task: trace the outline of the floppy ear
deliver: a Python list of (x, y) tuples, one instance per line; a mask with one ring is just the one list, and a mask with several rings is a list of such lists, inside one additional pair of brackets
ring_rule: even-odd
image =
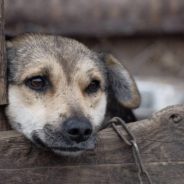
[(108, 81), (111, 92), (114, 97), (119, 103), (125, 107), (130, 108), (135, 108), (139, 106), (140, 104), (140, 95), (135, 82), (134, 80), (128, 71), (116, 58), (109, 54), (105, 56), (105, 60), (108, 72)]

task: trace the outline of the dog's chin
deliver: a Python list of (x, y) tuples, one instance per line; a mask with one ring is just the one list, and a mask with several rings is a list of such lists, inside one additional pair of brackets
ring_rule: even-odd
[(51, 148), (52, 152), (56, 153), (57, 155), (66, 156), (71, 156), (73, 157), (81, 155), (85, 150), (83, 147), (83, 149), (78, 147), (59, 147), (55, 148), (51, 147), (50, 150)]
[(39, 134), (33, 134), (32, 138), (32, 142), (38, 147), (47, 150), (49, 150), (57, 154), (57, 155), (68, 156), (77, 156), (81, 154), (85, 151), (89, 150), (93, 150), (95, 147), (96, 140), (95, 137), (93, 137), (88, 140), (84, 142), (78, 143), (73, 143), (72, 145), (68, 144), (67, 145), (65, 141), (57, 141), (53, 143), (54, 142), (46, 141), (42, 140), (38, 135)]
[(68, 156), (75, 157), (81, 155), (84, 151), (85, 150), (77, 151), (64, 151), (57, 149), (52, 149), (52, 151), (56, 154), (60, 156)]

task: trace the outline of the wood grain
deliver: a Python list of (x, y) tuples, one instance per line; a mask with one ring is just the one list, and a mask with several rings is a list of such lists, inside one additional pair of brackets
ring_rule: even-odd
[[(97, 148), (93, 151), (89, 151), (79, 157), (70, 158), (68, 157), (60, 157), (37, 148), (20, 134), (14, 131), (0, 131), (0, 184), (8, 183), (9, 184), (19, 183), (38, 184), (45, 183), (60, 184), (58, 183), (74, 184), (78, 183), (83, 184), (109, 183), (118, 184), (138, 184), (137, 172), (130, 148), (123, 142), (111, 128), (107, 128), (99, 133)], [(140, 150), (143, 161), (155, 184), (181, 184), (184, 180), (184, 124), (184, 106), (172, 106), (161, 111), (153, 115), (151, 119), (141, 121), (134, 123), (130, 123), (128, 126), (135, 136)], [(121, 132), (126, 135), (124, 131)]]
[[(44, 168), (30, 168), (6, 170), (7, 169), (0, 170), (0, 175), (1, 177), (0, 184), (26, 184), (62, 184), (60, 183), (67, 184), (126, 184), (139, 184), (134, 164), (124, 164), (126, 165), (118, 164), (113, 164), (111, 165), (94, 165), (90, 166), (88, 165), (80, 166), (64, 167), (48, 168), (50, 167)], [(153, 181), (153, 184), (183, 184), (183, 172), (184, 166), (177, 163), (166, 163), (160, 164), (151, 163), (148, 165), (146, 165), (149, 172)]]
[(179, 33), (183, 34), (184, 29), (183, 22), (184, 10), (183, 12), (184, 0), (149, 0), (143, 0), (139, 1), (131, 0), (92, 0), (94, 1), (86, 0), (82, 0), (78, 1), (74, 0), (56, 0), (52, 1), (48, 0), (16, 0), (15, 4), (10, 0), (6, 0), (6, 18), (7, 22), (6, 27), (6, 33), (12, 35), (28, 32), (35, 32), (54, 33), (66, 35), (99, 36), (125, 35), (148, 34), (174, 34)]
[(0, 106), (0, 131), (10, 130), (11, 129), (10, 125), (9, 125), (7, 120), (4, 114), (4, 112), (5, 106)]
[(5, 58), (5, 45), (4, 28), (4, 1), (2, 0), (0, 0), (0, 105), (8, 104), (7, 103), (7, 88), (6, 69), (7, 66)]

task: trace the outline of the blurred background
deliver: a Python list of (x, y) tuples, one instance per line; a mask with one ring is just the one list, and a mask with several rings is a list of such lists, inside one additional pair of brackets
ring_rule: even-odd
[(125, 64), (129, 70), (135, 77), (142, 96), (142, 102), (141, 107), (135, 111), (140, 119), (150, 116), (154, 112), (169, 105), (184, 103), (184, 88), (183, 84), (184, 72), (184, 0), (92, 0), (5, 0), (5, 6), (6, 28), (5, 32), (8, 39), (19, 34), (27, 32), (34, 32), (56, 34), (74, 38), (82, 42), (92, 49), (98, 51), (109, 52), (116, 56), (119, 60)]

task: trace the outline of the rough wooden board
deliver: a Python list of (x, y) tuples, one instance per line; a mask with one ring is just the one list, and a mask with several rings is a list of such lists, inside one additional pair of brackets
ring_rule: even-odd
[(5, 45), (4, 36), (4, 1), (2, 0), (0, 0), (0, 105), (8, 104), (7, 103), (7, 92), (6, 79), (7, 81), (6, 76), (6, 68), (5, 51), (5, 47), (4, 43)]
[(4, 109), (5, 107), (4, 106), (0, 106), (0, 131), (10, 130), (11, 129), (9, 124), (8, 123), (6, 118), (4, 114)]
[(52, 1), (48, 0), (16, 0), (15, 4), (10, 0), (6, 0), (6, 16), (7, 20), (6, 29), (7, 33), (14, 34), (25, 32), (42, 32), (63, 34), (72, 35), (101, 35), (105, 36), (112, 35), (133, 35), (137, 34), (174, 33), (183, 33), (184, 29), (183, 20), (184, 13), (183, 9), (184, 5), (184, 0), (151, 0), (153, 1), (145, 0), (140, 1), (130, 0), (92, 0), (94, 1), (86, 0), (82, 0), (78, 1), (74, 0), (56, 0)]
[[(60, 184), (98, 184), (139, 184), (134, 164), (124, 164), (126, 165), (118, 164), (113, 164), (111, 165), (91, 165), (93, 166), (86, 165), (82, 166), (62, 167), (48, 168), (50, 167), (44, 168), (30, 168), (7, 170), (6, 169), (0, 170), (0, 175), (1, 177), (0, 184)], [(156, 164), (152, 164), (146, 165), (151, 176), (154, 184), (183, 184), (183, 172), (184, 168), (183, 164), (173, 163), (160, 163)]]
[[(138, 183), (136, 175), (137, 171), (132, 158), (132, 153), (129, 147), (126, 146), (112, 130), (111, 128), (107, 128), (99, 133), (99, 140), (96, 150), (87, 153), (80, 157), (74, 158), (60, 157), (48, 152), (45, 152), (34, 147), (31, 143), (18, 133), (14, 131), (4, 131), (0, 132), (0, 184), (8, 183), (28, 183), (32, 184), (43, 183), (51, 183), (55, 184), (60, 183), (73, 184), (71, 183), (91, 184), (93, 183), (134, 184)], [(184, 106), (173, 106), (165, 109), (155, 114), (151, 119), (133, 123), (128, 125), (131, 130), (136, 136), (142, 157), (146, 167), (150, 173), (155, 184), (181, 184), (184, 180), (184, 114)]]

